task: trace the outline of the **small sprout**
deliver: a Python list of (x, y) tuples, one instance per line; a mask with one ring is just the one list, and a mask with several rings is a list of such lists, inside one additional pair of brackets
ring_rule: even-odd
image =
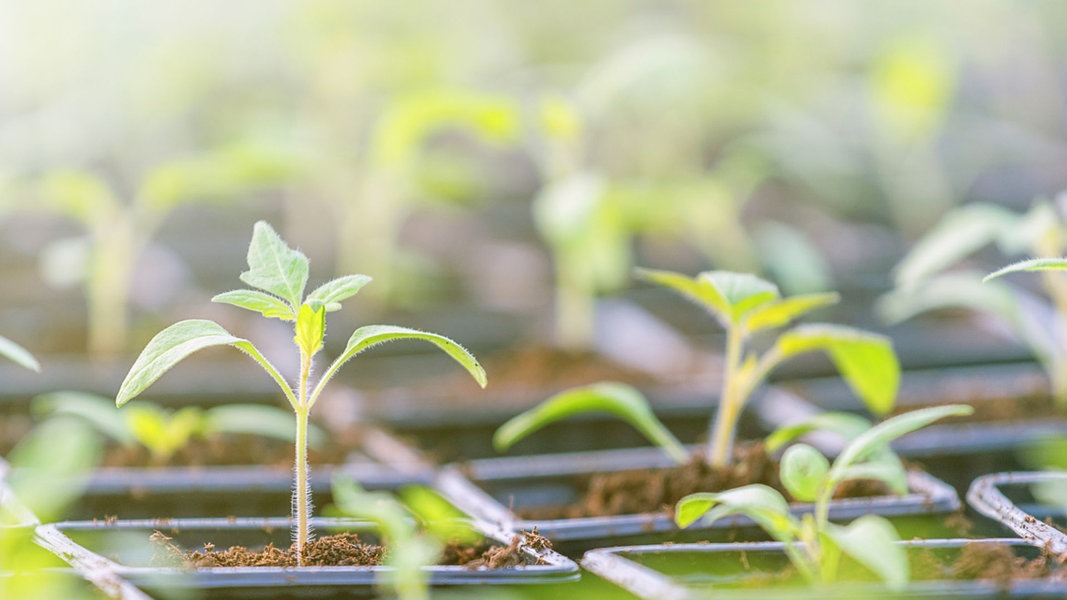
[(379, 343), (404, 339), (427, 340), (462, 365), (483, 388), (486, 384), (486, 375), (474, 356), (452, 340), (441, 335), (390, 325), (370, 325), (359, 328), (351, 336), (342, 354), (334, 360), (312, 386), (310, 376), (313, 359), (322, 348), (325, 335), (325, 314), (339, 307), (340, 302), (356, 294), (370, 279), (361, 275), (350, 275), (333, 280), (304, 295), (309, 273), (309, 261), (302, 253), (287, 246), (270, 225), (261, 221), (256, 223), (247, 256), (249, 270), (241, 274), (241, 281), (256, 289), (220, 294), (214, 300), (294, 323), (294, 341), (299, 357), (299, 373), (295, 390), (267, 358), (248, 340), (234, 336), (217, 323), (206, 320), (186, 320), (167, 327), (150, 340), (123, 381), (116, 397), (116, 405), (120, 407), (140, 394), (167, 371), (195, 351), (210, 347), (230, 345), (246, 353), (264, 369), (279, 386), (296, 415), (294, 496), (293, 505), (294, 539), (299, 563), (310, 535), (309, 521), (311, 503), (307, 454), (309, 412), (319, 398), (325, 386), (346, 362), (363, 351)]
[[(292, 443), (294, 439), (291, 414), (276, 407), (254, 404), (234, 404), (203, 409), (193, 406), (171, 411), (155, 403), (141, 402), (119, 412), (110, 399), (90, 393), (65, 391), (40, 395), (31, 402), (34, 412), (42, 416), (70, 416), (86, 422), (99, 432), (119, 443), (128, 447), (141, 446), (149, 452), (153, 464), (160, 465), (167, 464), (177, 452), (195, 442), (223, 434), (244, 434), (268, 437)], [(308, 445), (317, 449), (326, 443), (326, 433), (316, 426), (309, 424)]]
[(606, 413), (620, 418), (634, 427), (653, 443), (660, 447), (678, 464), (683, 464), (689, 459), (689, 454), (681, 443), (654, 415), (646, 398), (636, 388), (620, 383), (605, 382), (571, 389), (550, 397), (537, 406), (510, 419), (497, 430), (493, 439), (494, 447), (499, 451), (504, 451), (523, 438), (551, 423), (577, 414)]
[(806, 313), (839, 302), (837, 293), (811, 293), (782, 298), (776, 285), (752, 275), (722, 271), (704, 272), (693, 278), (676, 272), (642, 269), (636, 273), (642, 279), (671, 289), (707, 309), (727, 331), (727, 341), (723, 387), (717, 414), (712, 422), (707, 458), (710, 465), (724, 468), (730, 461), (738, 419), (750, 396), (774, 368), (786, 360), (807, 352), (822, 351), (828, 355), (852, 390), (876, 414), (885, 414), (893, 407), (900, 377), (900, 367), (889, 338), (845, 326), (829, 324), (809, 324), (796, 327), (780, 334), (771, 348), (761, 355), (746, 350), (745, 345), (753, 334), (785, 326)]
[[(1064, 345), (1063, 321), (1067, 319), (1067, 280), (1054, 271), (1067, 267), (1065, 260), (1058, 257), (1067, 252), (1067, 222), (1064, 218), (1067, 196), (1062, 194), (1053, 201), (1037, 200), (1027, 212), (1018, 214), (1000, 206), (979, 203), (971, 204), (952, 210), (916, 244), (895, 269), (895, 289), (880, 299), (876, 308), (887, 321), (898, 322), (928, 311), (949, 308), (962, 308), (997, 317), (1017, 339), (1028, 346), (1048, 377), (1053, 397), (1061, 407), (1067, 406), (1067, 352)], [(951, 268), (990, 244), (1007, 256), (1032, 255), (1036, 258), (1015, 263), (987, 275), (973, 270)], [(1050, 271), (1041, 274), (1040, 284), (1045, 297), (1003, 279), (1004, 275), (1024, 271)]]
[[(814, 513), (796, 517), (780, 492), (761, 484), (748, 485), (724, 492), (691, 494), (678, 502), (675, 509), (675, 522), (684, 528), (701, 519), (707, 524), (731, 515), (743, 515), (750, 518), (773, 538), (785, 545), (785, 552), (796, 569), (811, 585), (836, 582), (840, 553), (849, 556), (876, 574), (892, 590), (900, 590), (909, 580), (908, 562), (894, 526), (886, 519), (873, 515), (863, 516), (844, 526), (829, 522), (829, 505), (836, 489), (843, 482), (855, 479), (874, 479), (896, 488), (903, 480), (903, 468), (898, 457), (889, 450), (890, 442), (944, 417), (970, 414), (974, 409), (964, 405), (946, 405), (904, 413), (861, 431), (856, 429), (857, 421), (826, 419), (790, 429), (788, 434), (778, 436), (777, 441), (782, 443), (824, 424), (845, 432), (852, 440), (832, 463), (814, 448), (805, 444), (795, 444), (786, 450), (780, 465), (780, 480), (796, 500), (814, 503)], [(844, 424), (843, 430), (834, 426)]]

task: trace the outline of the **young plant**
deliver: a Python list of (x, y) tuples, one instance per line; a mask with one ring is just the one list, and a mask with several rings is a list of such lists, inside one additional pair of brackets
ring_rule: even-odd
[[(723, 492), (692, 494), (677, 502), (674, 521), (683, 529), (702, 518), (706, 524), (727, 516), (741, 514), (751, 519), (774, 539), (784, 544), (786, 554), (799, 573), (811, 584), (827, 584), (835, 581), (842, 554), (847, 555), (875, 573), (890, 589), (899, 590), (909, 581), (909, 569), (904, 550), (897, 542), (899, 537), (891, 522), (880, 516), (866, 515), (844, 526), (829, 522), (829, 505), (835, 491), (842, 482), (854, 479), (880, 480), (896, 491), (906, 491), (904, 471), (899, 459), (887, 447), (892, 440), (947, 416), (971, 414), (973, 408), (963, 405), (948, 405), (917, 410), (896, 416), (857, 434), (831, 464), (823, 454), (810, 445), (799, 443), (788, 448), (781, 459), (780, 478), (790, 495), (798, 501), (814, 503), (813, 512), (796, 517), (782, 493), (762, 484), (752, 484)], [(793, 428), (776, 441), (782, 443), (814, 427), (810, 424)], [(846, 415), (843, 419), (847, 433), (856, 434), (855, 422)]]
[[(32, 406), (34, 412), (42, 416), (73, 417), (84, 421), (109, 438), (127, 447), (143, 447), (150, 455), (152, 464), (161, 465), (169, 463), (174, 454), (191, 444), (223, 434), (245, 434), (269, 437), (291, 443), (295, 441), (291, 415), (277, 407), (254, 404), (232, 404), (204, 409), (193, 405), (172, 411), (151, 402), (141, 402), (118, 412), (111, 399), (89, 393), (65, 391), (44, 394), (33, 399)], [(326, 433), (314, 425), (309, 425), (308, 443), (311, 448), (322, 447), (326, 441)]]
[(637, 389), (625, 384), (613, 382), (602, 382), (593, 385), (578, 387), (555, 394), (538, 405), (510, 419), (497, 429), (492, 440), (496, 451), (505, 451), (521, 439), (551, 423), (577, 414), (605, 413), (618, 417), (633, 426), (650, 441), (661, 448), (676, 464), (683, 465), (689, 460), (689, 453), (682, 444), (655, 416), (647, 400)]
[(44, 277), (57, 285), (80, 285), (84, 290), (88, 316), (88, 351), (95, 356), (110, 356), (125, 350), (128, 328), (129, 297), (133, 274), (137, 261), (149, 246), (153, 236), (173, 211), (186, 204), (230, 201), (295, 178), (299, 170), (294, 153), (256, 142), (241, 142), (193, 157), (177, 159), (157, 165), (146, 172), (130, 198), (123, 198), (118, 188), (93, 172), (69, 170), (52, 172), (28, 185), (22, 205), (26, 211), (46, 211), (72, 220), (85, 230), (82, 234), (54, 241), (42, 251), (40, 262)]
[(949, 212), (901, 261), (894, 270), (895, 289), (878, 300), (878, 310), (887, 321), (898, 322), (928, 311), (949, 308), (963, 308), (994, 316), (1016, 338), (1027, 345), (1046, 373), (1057, 405), (1067, 408), (1067, 280), (1052, 273), (1043, 273), (1040, 283), (1046, 297), (1004, 281), (988, 281), (1016, 269), (1007, 269), (990, 276), (981, 271), (957, 267), (970, 256), (992, 244), (1005, 256), (1035, 256), (1041, 259), (1054, 259), (1067, 251), (1067, 195), (1060, 195), (1055, 201), (1037, 200), (1027, 213), (1019, 214), (1001, 206), (977, 203), (964, 206)]
[(876, 415), (886, 414), (893, 406), (900, 378), (900, 367), (890, 340), (883, 336), (844, 326), (829, 324), (808, 324), (795, 327), (780, 334), (770, 349), (761, 354), (746, 349), (746, 345), (754, 334), (785, 326), (798, 317), (812, 310), (839, 302), (837, 293), (804, 294), (783, 298), (774, 284), (752, 275), (721, 271), (704, 272), (693, 278), (670, 271), (641, 269), (636, 274), (642, 279), (674, 290), (708, 310), (726, 330), (726, 349), (722, 390), (717, 413), (709, 425), (710, 434), (706, 457), (712, 467), (724, 467), (730, 463), (738, 418), (752, 393), (778, 364), (798, 355), (815, 351), (825, 352), (853, 391)]
[(246, 353), (262, 367), (278, 385), (295, 414), (295, 471), (293, 505), (294, 541), (299, 562), (310, 535), (309, 518), (311, 507), (307, 454), (309, 413), (330, 380), (347, 361), (372, 346), (385, 342), (405, 339), (422, 340), (435, 345), (462, 365), (483, 388), (486, 384), (486, 375), (474, 356), (453, 341), (441, 335), (390, 325), (372, 325), (360, 327), (351, 335), (343, 352), (326, 369), (315, 383), (310, 377), (314, 357), (323, 349), (326, 313), (341, 309), (342, 301), (356, 294), (371, 278), (364, 275), (348, 275), (332, 280), (305, 294), (309, 268), (308, 257), (286, 245), (268, 223), (256, 222), (247, 257), (248, 269), (239, 278), (254, 289), (241, 289), (217, 295), (212, 300), (261, 313), (264, 317), (293, 322), (295, 343), (299, 358), (299, 371), (295, 390), (267, 358), (248, 340), (234, 336), (217, 323), (207, 320), (185, 320), (164, 329), (150, 341), (132, 366), (117, 394), (116, 405), (120, 407), (141, 393), (169, 369), (195, 351), (214, 346), (232, 346)]

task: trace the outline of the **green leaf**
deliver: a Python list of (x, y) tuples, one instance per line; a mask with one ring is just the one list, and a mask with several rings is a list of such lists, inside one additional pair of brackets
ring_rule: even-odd
[(255, 288), (269, 292), (287, 301), (294, 310), (302, 304), (303, 293), (308, 279), (309, 263), (307, 257), (299, 251), (290, 249), (266, 221), (260, 221), (255, 224), (247, 255), (249, 270), (240, 275), (240, 280)]
[(820, 452), (810, 445), (804, 444), (796, 444), (787, 449), (782, 458), (780, 466), (780, 479), (785, 487), (795, 499), (804, 502), (814, 502), (817, 498), (830, 468), (829, 460)]
[(1039, 271), (1060, 270), (1067, 269), (1067, 258), (1038, 258), (1036, 259), (1024, 260), (1005, 267), (986, 276), (982, 281), (988, 281), (1002, 276), (1011, 273), (1026, 271)]
[(831, 524), (824, 533), (840, 550), (873, 572), (884, 581), (887, 587), (892, 590), (901, 590), (908, 583), (910, 576), (905, 547), (898, 544), (899, 536), (894, 527), (888, 520), (876, 515), (865, 515), (844, 527)]
[(142, 351), (122, 383), (116, 398), (116, 405), (121, 406), (141, 393), (167, 371), (193, 352), (209, 347), (227, 345), (234, 346), (249, 355), (269, 373), (285, 394), (291, 405), (296, 405), (297, 401), (291, 389), (277, 370), (249, 341), (232, 335), (215, 322), (206, 320), (186, 320), (171, 325), (153, 337)]
[(707, 514), (706, 522), (710, 523), (723, 517), (735, 514), (745, 515), (755, 522), (776, 540), (784, 542), (795, 541), (800, 529), (800, 524), (791, 513), (787, 502), (781, 494), (770, 487), (760, 484), (752, 484), (719, 493), (700, 493), (688, 495), (680, 500), (675, 507), (675, 521), (679, 527), (687, 527)]
[(642, 280), (672, 289), (691, 301), (704, 307), (712, 313), (725, 327), (731, 323), (731, 306), (715, 287), (699, 279), (695, 279), (679, 273), (669, 271), (638, 268), (635, 272), (635, 277)]
[(296, 319), (296, 312), (284, 301), (275, 296), (263, 292), (252, 290), (236, 290), (216, 295), (212, 298), (212, 302), (229, 304), (255, 312), (260, 312), (264, 317), (275, 318), (285, 321), (292, 321)]
[(346, 362), (361, 352), (377, 344), (399, 340), (409, 339), (426, 341), (436, 346), (450, 356), (468, 371), (480, 386), (484, 388), (487, 384), (487, 378), (484, 370), (472, 354), (451, 339), (441, 335), (397, 326), (385, 325), (369, 325), (357, 329), (350, 338), (343, 353), (330, 365), (317, 384), (310, 397), (309, 406), (314, 404), (327, 383)]
[(988, 204), (972, 204), (949, 211), (939, 224), (917, 243), (895, 269), (895, 284), (900, 287), (913, 287), (997, 239), (1005, 229), (1012, 226), (1018, 218), (1015, 214), (999, 206)]
[(399, 494), (404, 504), (419, 520), (425, 530), (441, 541), (462, 541), (473, 544), (483, 538), (472, 526), (466, 515), (435, 491), (422, 485), (409, 485), (401, 488)]
[(775, 301), (756, 308), (747, 314), (743, 322), (744, 326), (751, 332), (781, 327), (786, 325), (803, 314), (822, 307), (836, 304), (841, 299), (838, 293), (815, 293), (813, 294), (805, 294)]
[(751, 311), (757, 308), (780, 298), (780, 293), (776, 285), (754, 275), (724, 271), (711, 271), (699, 274), (698, 278), (714, 287), (731, 308), (731, 321), (737, 323)]
[(110, 188), (99, 176), (83, 171), (58, 171), (48, 175), (42, 182), (43, 205), (82, 223), (88, 224), (113, 215), (120, 208), (120, 204)]
[(901, 436), (924, 427), (937, 420), (951, 416), (963, 416), (973, 413), (973, 407), (957, 404), (932, 407), (912, 411), (898, 415), (876, 425), (855, 439), (842, 451), (832, 465), (830, 476), (834, 481), (840, 481), (845, 470), (867, 458)]
[(885, 414), (893, 408), (900, 380), (900, 366), (889, 338), (844, 326), (828, 324), (803, 325), (782, 334), (777, 340), (773, 351), (784, 360), (802, 353), (821, 350), (826, 352), (854, 393), (876, 414)]
[(323, 346), (325, 331), (325, 316), (326, 310), (323, 304), (316, 302), (301, 305), (299, 311), (295, 327), (294, 341), (306, 356), (310, 357), (315, 355)]
[(89, 424), (96, 430), (121, 444), (132, 445), (136, 441), (126, 426), (126, 417), (115, 406), (111, 400), (100, 395), (74, 391), (60, 391), (39, 395), (31, 401), (31, 410), (37, 418), (49, 416), (69, 416), (77, 418)]
[(899, 458), (886, 446), (885, 451), (875, 459), (850, 466), (840, 473), (841, 481), (858, 480), (875, 480), (884, 483), (895, 493), (901, 495), (906, 494), (908, 490), (905, 469)]
[(881, 318), (890, 323), (897, 323), (924, 312), (948, 308), (962, 308), (999, 315), (1014, 324), (1018, 319), (1018, 301), (1008, 286), (998, 282), (994, 284), (984, 284), (981, 274), (970, 272), (954, 272), (934, 277), (913, 288), (893, 290), (878, 299), (875, 309)]
[(768, 451), (772, 452), (786, 444), (812, 431), (829, 431), (840, 435), (848, 440), (853, 439), (870, 428), (872, 424), (869, 420), (861, 416), (842, 412), (823, 412), (815, 415), (801, 422), (781, 427), (765, 439), (765, 445)]
[(655, 416), (646, 399), (637, 389), (620, 383), (607, 382), (571, 389), (554, 395), (537, 406), (514, 417), (498, 428), (493, 438), (493, 444), (497, 451), (505, 450), (521, 439), (551, 423), (574, 415), (600, 412), (617, 416), (639, 430), (646, 438), (663, 449), (677, 464), (684, 464), (688, 459), (688, 453), (683, 446)]
[[(289, 442), (295, 442), (295, 427), (294, 418), (291, 412), (272, 406), (256, 404), (230, 404), (210, 408), (205, 413), (205, 433), (227, 433), (263, 436)], [(324, 446), (327, 441), (327, 434), (319, 427), (309, 423), (308, 436), (309, 445), (316, 448)]]
[(344, 276), (333, 280), (318, 287), (307, 296), (307, 301), (318, 301), (325, 305), (328, 312), (332, 312), (340, 309), (340, 302), (355, 295), (360, 289), (372, 280), (370, 276), (356, 274)]
[(0, 355), (25, 368), (35, 371), (40, 371), (40, 365), (36, 358), (20, 345), (3, 336), (0, 336)]

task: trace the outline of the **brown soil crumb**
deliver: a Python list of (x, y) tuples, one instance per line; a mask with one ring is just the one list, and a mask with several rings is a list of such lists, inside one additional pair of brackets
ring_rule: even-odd
[[(153, 558), (153, 564), (177, 565), (189, 568), (230, 567), (297, 567), (295, 546), (283, 549), (270, 544), (260, 550), (253, 550), (237, 545), (224, 550), (216, 550), (213, 544), (205, 544), (203, 550), (186, 551), (171, 543), (171, 538), (157, 531), (150, 536), (157, 553)], [(326, 566), (377, 566), (383, 563), (387, 550), (381, 546), (362, 542), (356, 533), (343, 533), (320, 537), (309, 542), (304, 551), (303, 566), (311, 567)], [(538, 563), (521, 551), (522, 536), (516, 536), (508, 546), (494, 546), (484, 542), (475, 545), (447, 543), (440, 564), (495, 569)]]
[[(762, 443), (739, 444), (735, 450), (734, 463), (726, 469), (713, 469), (701, 458), (695, 457), (686, 465), (664, 469), (623, 471), (597, 474), (584, 478), (580, 483), (584, 490), (579, 500), (567, 506), (539, 507), (519, 511), (523, 517), (533, 519), (577, 518), (665, 511), (669, 513), (681, 498), (692, 493), (721, 491), (755, 483), (769, 485), (789, 497), (778, 477), (779, 462), (769, 455)], [(888, 494), (889, 490), (879, 482), (860, 480), (839, 486), (835, 498), (867, 497)]]

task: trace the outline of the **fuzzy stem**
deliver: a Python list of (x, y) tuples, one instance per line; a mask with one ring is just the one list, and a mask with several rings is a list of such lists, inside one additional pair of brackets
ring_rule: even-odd
[(742, 335), (737, 326), (730, 325), (727, 330), (727, 350), (725, 359), (723, 391), (715, 419), (710, 425), (711, 433), (709, 441), (707, 460), (709, 465), (716, 468), (725, 468), (731, 462), (736, 425), (744, 399), (739, 384), (737, 375), (740, 367), (742, 348)]
[(300, 408), (296, 412), (295, 470), (293, 501), (293, 508), (295, 515), (295, 529), (294, 533), (298, 566), (302, 566), (303, 560), (304, 548), (310, 538), (309, 521), (311, 499), (309, 483), (309, 468), (307, 458), (307, 443), (308, 415), (309, 411), (305, 408)]
[(309, 467), (307, 457), (307, 441), (308, 419), (310, 408), (307, 395), (311, 361), (311, 357), (302, 351), (298, 395), (299, 402), (296, 408), (296, 422), (294, 472), (293, 511), (295, 519), (295, 530), (294, 534), (298, 566), (302, 566), (304, 548), (310, 538), (309, 521), (311, 502), (311, 493), (309, 483)]

